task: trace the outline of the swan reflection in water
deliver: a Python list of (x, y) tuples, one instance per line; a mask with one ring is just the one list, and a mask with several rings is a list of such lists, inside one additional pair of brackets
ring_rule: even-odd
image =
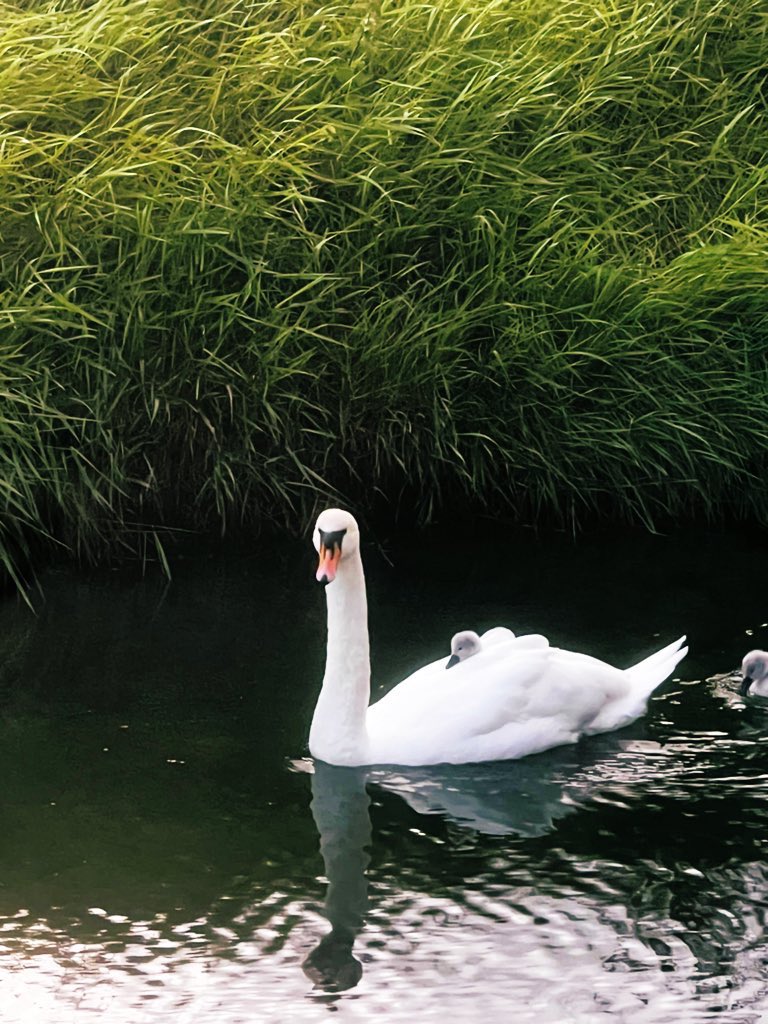
[(418, 814), (438, 814), (467, 830), (491, 836), (539, 837), (553, 830), (557, 821), (577, 811), (592, 794), (608, 788), (622, 796), (623, 786), (645, 780), (663, 784), (667, 768), (670, 780), (694, 766), (678, 752), (672, 758), (656, 743), (624, 734), (594, 738), (584, 744), (559, 748), (524, 760), (467, 765), (446, 765), (418, 768), (375, 767), (348, 768), (307, 761), (293, 763), (296, 770), (312, 772), (312, 812), (318, 832), (327, 881), (325, 912), (331, 928), (303, 963), (303, 969), (317, 988), (330, 993), (352, 989), (362, 978), (363, 966), (353, 953), (354, 942), (364, 923), (368, 901), (366, 873), (371, 836), (369, 784), (397, 794)]
[(324, 910), (332, 928), (302, 964), (304, 971), (317, 987), (327, 992), (338, 992), (355, 987), (362, 976), (362, 965), (352, 953), (354, 942), (363, 925), (367, 906), (367, 880), (365, 872), (368, 865), (371, 830), (369, 810), (370, 799), (366, 789), (367, 770), (360, 768), (344, 768), (316, 762), (312, 779), (312, 812), (320, 837), (320, 846), (328, 885)]

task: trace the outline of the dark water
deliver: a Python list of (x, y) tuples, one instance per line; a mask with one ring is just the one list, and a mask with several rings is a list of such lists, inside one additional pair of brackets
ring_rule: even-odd
[(0, 962), (3, 1024), (23, 1019), (56, 1024), (99, 1018), (112, 1024), (319, 1021), (334, 1011), (341, 1019), (575, 1022), (756, 1022), (768, 1019), (768, 904), (766, 752), (768, 705), (743, 704), (731, 672), (749, 648), (768, 644), (768, 608), (755, 571), (767, 558), (765, 537), (698, 533), (664, 538), (627, 534), (540, 538), (483, 527), (471, 544), (437, 532), (366, 548), (375, 680), (384, 686), (445, 651), (454, 630), (504, 623), (625, 666), (687, 631), (692, 652), (652, 702), (647, 719), (629, 729), (516, 763), (366, 773), (320, 766), (312, 775), (302, 758), (324, 658), (324, 602), (313, 581), (313, 553), (302, 543), (257, 542), (251, 549), (179, 560), (172, 585), (130, 573), (48, 574), (37, 618), (13, 600), (0, 607)]

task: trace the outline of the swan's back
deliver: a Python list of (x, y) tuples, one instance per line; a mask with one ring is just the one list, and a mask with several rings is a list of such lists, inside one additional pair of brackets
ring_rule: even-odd
[(457, 763), (462, 760), (467, 741), (494, 731), (511, 720), (524, 718), (531, 690), (546, 668), (548, 647), (522, 651), (515, 659), (493, 657), (485, 650), (445, 672), (444, 660), (424, 668), (406, 679), (368, 709), (367, 724), (372, 763), (422, 764), (448, 762)]
[(628, 670), (620, 670), (592, 657), (551, 648), (544, 637), (533, 635), (495, 643), (446, 672), (443, 659), (416, 672), (369, 708), (366, 722), (372, 763), (430, 764), (517, 758), (578, 739), (578, 735), (618, 729), (643, 713), (650, 693), (670, 672), (687, 651), (680, 640)]

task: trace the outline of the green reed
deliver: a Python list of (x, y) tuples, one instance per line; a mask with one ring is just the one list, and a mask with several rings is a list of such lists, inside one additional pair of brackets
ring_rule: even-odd
[(277, 520), (300, 528), (321, 499), (418, 516), (478, 511), (572, 522), (597, 513), (650, 524), (670, 516), (764, 515), (768, 331), (768, 195), (766, 93), (768, 18), (763, 0), (389, 0), (322, 5), (290, 0), (27, 0), (0, 6), (0, 559), (13, 578), (40, 547), (61, 546), (88, 557), (123, 547), (163, 553), (159, 527), (223, 528), (239, 521)]

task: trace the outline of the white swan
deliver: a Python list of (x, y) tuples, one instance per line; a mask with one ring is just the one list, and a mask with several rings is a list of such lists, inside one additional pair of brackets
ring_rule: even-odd
[(318, 518), (312, 539), (320, 558), (316, 578), (326, 585), (328, 636), (325, 674), (310, 729), (309, 748), (313, 757), (335, 765), (354, 766), (372, 764), (424, 765), (442, 763), (462, 763), (517, 758), (577, 740), (580, 735), (620, 729), (644, 713), (650, 693), (668, 676), (687, 651), (684, 637), (629, 669), (621, 671), (591, 657), (551, 648), (543, 636), (499, 635), (479, 653), (446, 672), (444, 658), (419, 669), (369, 708), (370, 674), (366, 589), (359, 547), (359, 529), (352, 515), (340, 509), (327, 509)]
[(768, 698), (768, 652), (760, 650), (754, 650), (746, 654), (742, 662), (742, 680), (740, 690), (742, 696), (747, 696), (748, 693)]

